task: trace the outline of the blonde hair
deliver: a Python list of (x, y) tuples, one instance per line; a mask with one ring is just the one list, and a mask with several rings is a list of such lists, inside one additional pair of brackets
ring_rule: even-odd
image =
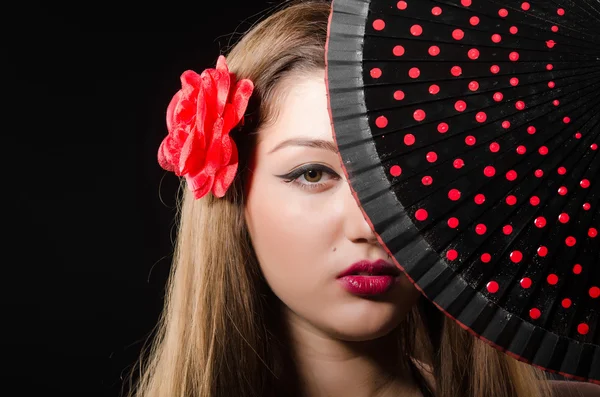
[[(248, 178), (250, 157), (261, 127), (276, 119), (276, 104), (284, 93), (281, 89), (283, 80), (301, 73), (324, 69), (324, 51), (330, 7), (329, 1), (292, 1), (248, 31), (226, 56), (230, 70), (240, 78), (249, 78), (255, 83), (255, 92), (249, 105), (245, 127), (231, 133), (239, 148), (239, 172), (224, 198), (216, 199), (210, 194), (196, 201), (182, 182), (180, 190), (184, 194), (178, 205), (178, 232), (163, 311), (149, 350), (144, 352), (135, 384), (129, 395), (141, 397), (245, 397), (294, 396), (300, 389), (286, 348), (285, 325), (280, 322), (278, 312), (280, 305), (262, 276), (248, 233), (243, 215), (245, 188), (244, 183)], [(398, 337), (399, 357), (407, 362), (417, 381), (435, 391), (433, 395), (440, 397), (471, 396), (518, 397), (545, 397), (551, 394), (544, 372), (498, 351), (469, 334), (422, 298), (395, 332)], [(416, 363), (428, 363), (418, 370)]]

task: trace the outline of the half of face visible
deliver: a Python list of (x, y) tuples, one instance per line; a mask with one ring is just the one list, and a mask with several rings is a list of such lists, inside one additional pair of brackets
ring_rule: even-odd
[(251, 239), (263, 273), (270, 287), (288, 309), (292, 320), (327, 335), (346, 340), (368, 340), (384, 335), (396, 327), (417, 300), (419, 292), (403, 274), (394, 278), (393, 286), (383, 293), (366, 297), (349, 292), (341, 283), (338, 276), (352, 264), (361, 260), (373, 261), (381, 259), (391, 262), (376, 238), (352, 194), (342, 169), (339, 154), (334, 143), (328, 110), (324, 70), (285, 82), (285, 96), (279, 104), (280, 110), (277, 120), (260, 131), (260, 138), (254, 154), (245, 213)]

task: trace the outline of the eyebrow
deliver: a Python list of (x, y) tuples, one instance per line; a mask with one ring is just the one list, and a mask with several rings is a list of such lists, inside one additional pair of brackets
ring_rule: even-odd
[(312, 148), (323, 149), (336, 153), (338, 152), (337, 146), (334, 142), (325, 140), (305, 138), (293, 138), (281, 142), (270, 151), (268, 153), (270, 154), (276, 151), (285, 147), (292, 146), (299, 146)]

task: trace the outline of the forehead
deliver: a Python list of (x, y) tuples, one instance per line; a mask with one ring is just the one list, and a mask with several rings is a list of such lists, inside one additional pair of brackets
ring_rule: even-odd
[(304, 75), (297, 75), (282, 82), (279, 88), (279, 95), (274, 97), (277, 102), (277, 117), (275, 121), (261, 130), (259, 146), (262, 146), (262, 150), (268, 150), (284, 140), (296, 138), (303, 138), (327, 140), (333, 142), (332, 132), (328, 108), (326, 87), (324, 79), (326, 74), (322, 71)]

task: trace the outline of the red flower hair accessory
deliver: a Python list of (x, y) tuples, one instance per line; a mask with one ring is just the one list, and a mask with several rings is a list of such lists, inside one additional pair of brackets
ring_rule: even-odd
[(243, 121), (243, 116), (254, 87), (252, 80), (243, 79), (236, 83), (236, 75), (229, 72), (225, 57), (220, 55), (215, 69), (206, 69), (199, 75), (190, 69), (181, 75), (182, 88), (173, 97), (167, 109), (166, 117), (168, 134), (161, 143), (158, 153), (158, 162), (163, 169), (174, 172), (178, 176), (184, 176), (196, 199), (203, 197), (210, 191), (217, 197), (223, 197), (234, 179), (238, 166), (238, 152), (235, 143), (229, 135), (230, 131)]

